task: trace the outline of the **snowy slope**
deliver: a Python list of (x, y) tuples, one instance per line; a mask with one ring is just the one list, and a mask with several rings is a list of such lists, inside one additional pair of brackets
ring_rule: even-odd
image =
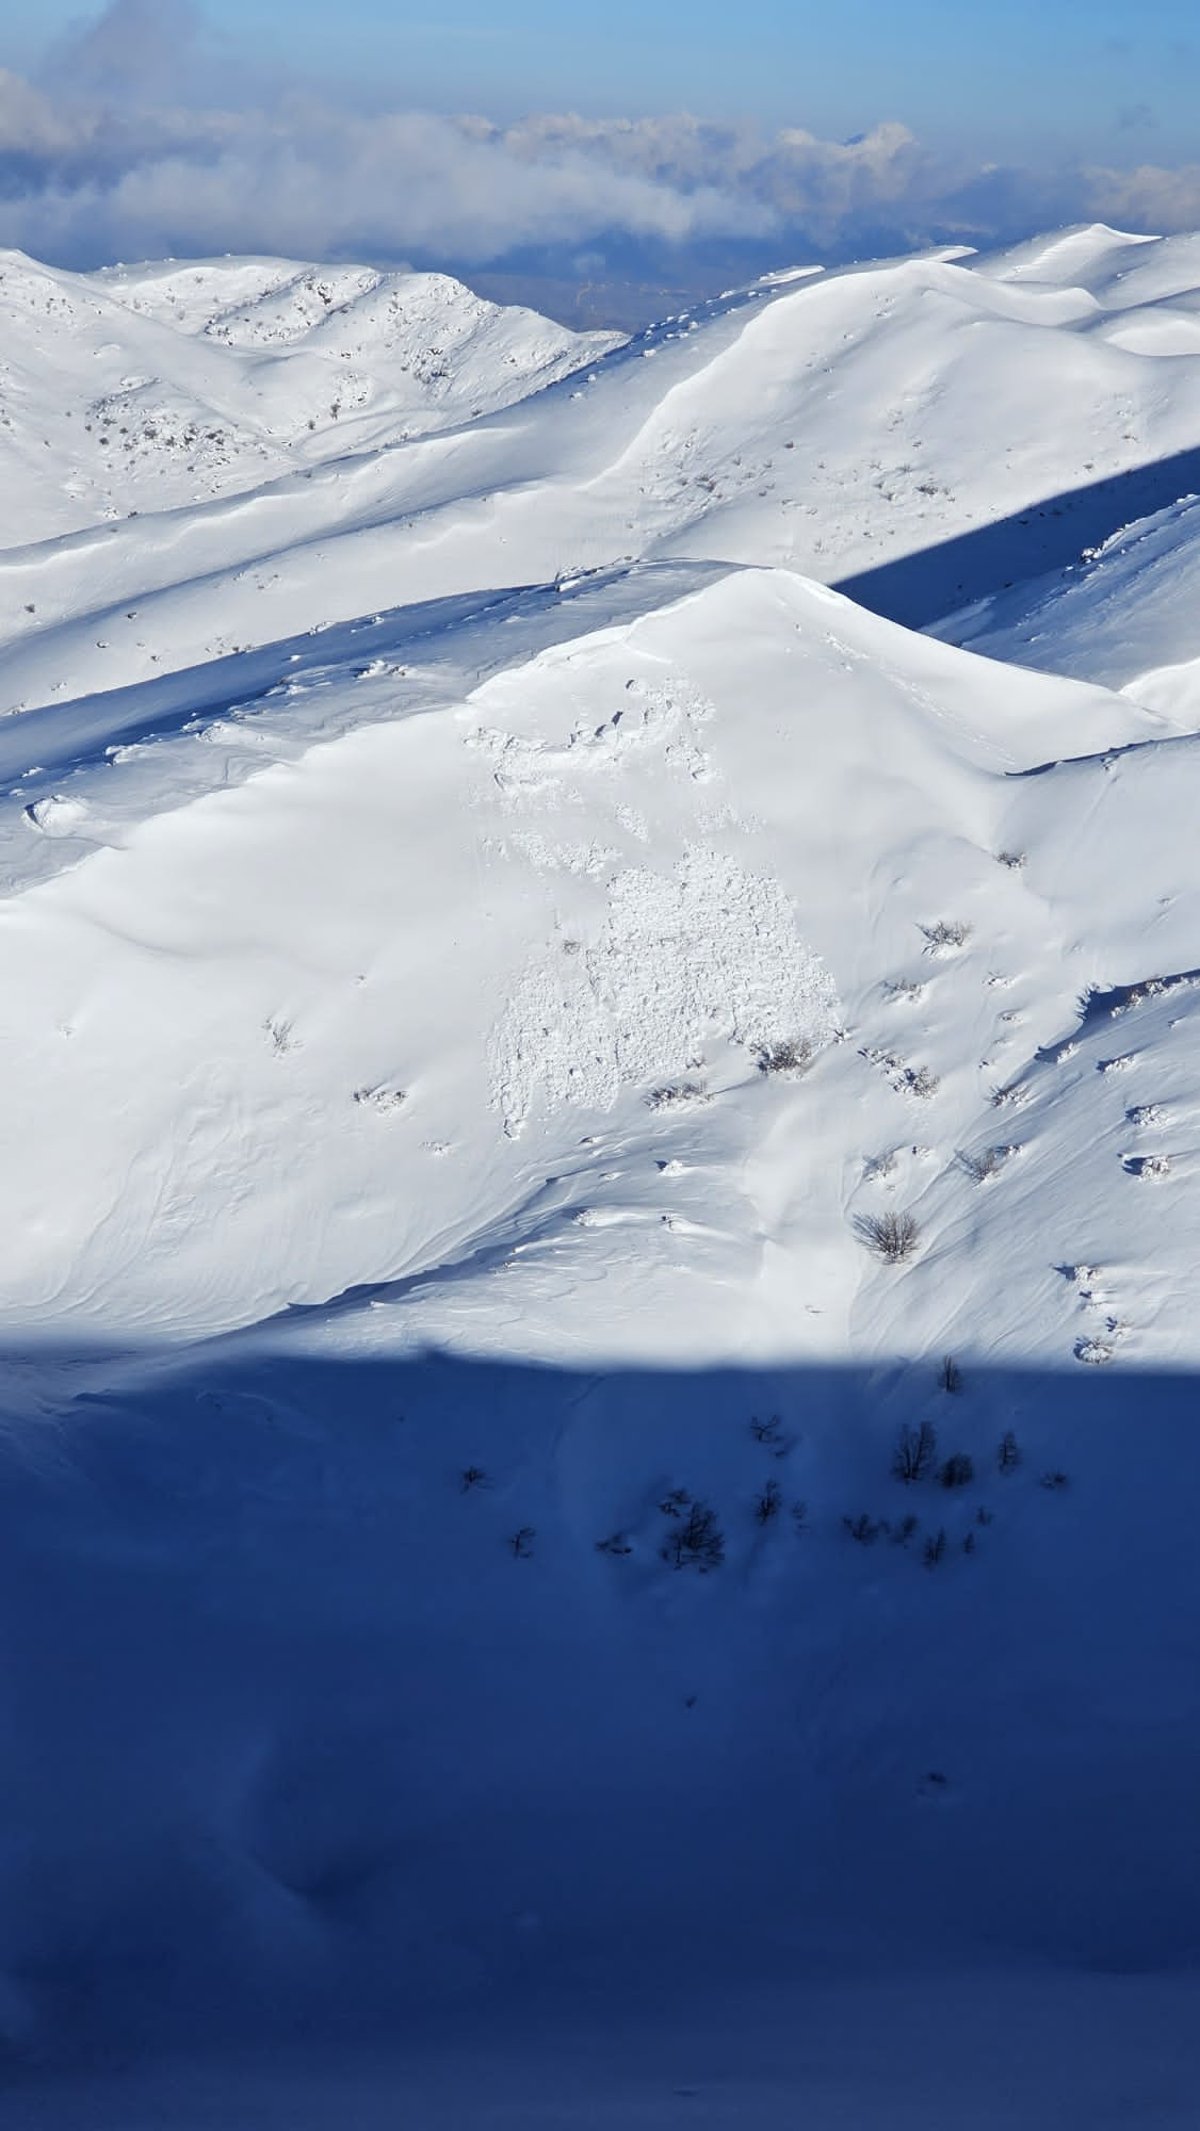
[[(915, 638), (788, 574), (699, 572), (665, 570), (451, 618), (423, 638), (400, 618), (348, 661), (334, 658), (240, 707), (110, 749), (101, 726), (77, 768), (23, 777), (10, 804), (7, 971), (13, 1082), (4, 1160), (15, 1217), (3, 1283), (9, 1323), (98, 1321), (177, 1333), (216, 1329), (522, 1239), (526, 1247), (583, 1221), (578, 1251), (600, 1262), (624, 1225), (661, 1230), (650, 1257), (690, 1258), (720, 1290), (751, 1235), (763, 1269), (728, 1305), (765, 1344), (842, 1351), (861, 1260), (847, 1222), (871, 1139), (828, 1166), (818, 1207), (799, 1178), (742, 1181), (723, 1240), (710, 1212), (780, 1105), (759, 1053), (853, 1034), (784, 1105), (828, 1155), (835, 1118), (854, 1115), (856, 1134), (936, 1133), (907, 1187), (922, 1198), (964, 1142), (990, 1128), (991, 1085), (1062, 1028), (1081, 989), (1143, 977), (1147, 866), (1130, 866), (1130, 900), (1091, 938), (1048, 924), (1040, 879), (1094, 800), (1064, 798), (1027, 871), (998, 865), (996, 853), (1028, 842), (1011, 772), (1152, 737), (1161, 727), (1108, 695), (1011, 675)], [(707, 1105), (701, 1135), (723, 1149), (717, 1176), (663, 1189), (654, 1156), (689, 1138)], [(944, 1083), (928, 1104), (895, 1096), (896, 1067), (859, 1057), (860, 1046), (910, 1051)], [(775, 1294), (813, 1281), (830, 1292), (831, 1322), (806, 1328)], [(1186, 912), (1160, 925), (1168, 967), (1200, 964)], [(971, 928), (961, 953), (942, 958), (921, 933), (944, 917)], [(594, 1340), (627, 1345), (636, 1329), (604, 1300)], [(655, 1303), (650, 1342), (693, 1343), (691, 1298), (673, 1334)], [(916, 998), (888, 1003), (889, 979), (919, 984)], [(1125, 830), (1134, 851), (1149, 840), (1140, 809)], [(717, 1295), (708, 1324), (718, 1348), (728, 1339)], [(658, 1092), (679, 1084), (699, 1091), (677, 1107)]]
[[(762, 285), (605, 355), (439, 281), (231, 260), (73, 278), (8, 266), (34, 311), (51, 462), (82, 485), (53, 530), (24, 417), (8, 440), (32, 516), (0, 561), (9, 710), (0, 727), (0, 1300), (7, 1360), (0, 1454), (0, 2107), (15, 2126), (381, 2125), (951, 2127), (1183, 2126), (1194, 2115), (1200, 1750), (1195, 1574), (1200, 935), (1194, 852), (1200, 733), (1188, 667), (1193, 502), (1177, 500), (1065, 578), (1047, 574), (1069, 500), (1109, 481), (1166, 482), (1197, 438), (1197, 245), (1076, 230), (998, 259), (937, 258)], [(103, 526), (68, 375), (137, 347), (171, 385), (257, 436), (219, 495), (196, 476)], [(963, 542), (982, 521), (1028, 580), (919, 635), (820, 581), (908, 556), (955, 609)], [(282, 420), (344, 365), (372, 380), (350, 451)]]
[[(1130, 518), (1170, 502), (1196, 484), (1172, 465), (1195, 449), (1200, 413), (1200, 352), (1123, 343), (1133, 324), (1194, 300), (1195, 250), (1182, 238), (1138, 243), (1091, 232), (1106, 269), (1083, 285), (1078, 247), (1047, 247), (1043, 263), (934, 257), (764, 284), (643, 334), (582, 373), (503, 412), (407, 441), (382, 441), (369, 409), (346, 426), (322, 410), (318, 464), (307, 447), (302, 394), (269, 446), (290, 449), (289, 471), (276, 459), (197, 510), (138, 516), (48, 539), (40, 486), (16, 488), (11, 549), (0, 560), (8, 649), (0, 658), (0, 690), (9, 709), (127, 683), (166, 665), (188, 664), (379, 607), (678, 555), (790, 567), (835, 583), (944, 547), (933, 581), (894, 604), (886, 585), (867, 602), (927, 620), (962, 603), (979, 569), (963, 546), (991, 526), (1009, 527), (1000, 567), (986, 551), (984, 588), (1067, 561)], [(323, 394), (347, 314), (380, 329), (377, 294), (336, 303), (293, 349), (302, 378), (318, 346)], [(177, 374), (232, 359), (183, 304)], [(233, 365), (242, 395), (279, 363), (266, 339)], [(270, 293), (257, 331), (293, 330), (296, 317)], [(559, 368), (587, 359), (585, 345), (556, 332)], [(26, 464), (36, 469), (42, 438), (22, 426)], [(236, 331), (253, 335), (256, 306), (250, 302)], [(553, 374), (543, 351), (529, 383)], [(214, 304), (208, 268), (200, 315)], [(89, 304), (115, 301), (86, 285)]]
[(526, 311), (497, 309), (447, 277), (305, 266), (273, 260), (229, 259), (72, 276), (8, 251), (0, 257), (0, 474), (10, 514), (5, 546), (42, 540), (146, 512), (160, 513), (252, 489), (294, 468), (405, 440), (493, 410), (572, 370), (613, 344), (613, 334), (573, 335)]
[(1069, 674), (1121, 689), (1189, 731), (1200, 722), (1200, 503), (1191, 495), (1169, 508), (1122, 528), (1070, 570), (1011, 588), (945, 618), (933, 633), (993, 658)]

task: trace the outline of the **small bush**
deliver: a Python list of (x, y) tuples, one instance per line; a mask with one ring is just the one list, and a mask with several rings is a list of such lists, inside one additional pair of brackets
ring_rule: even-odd
[(932, 1468), (937, 1448), (936, 1430), (930, 1422), (924, 1421), (915, 1429), (907, 1425), (902, 1428), (897, 1443), (892, 1466), (893, 1476), (907, 1484), (912, 1484), (924, 1478)]
[(880, 1522), (873, 1520), (865, 1512), (853, 1517), (847, 1515), (843, 1517), (844, 1528), (857, 1543), (865, 1545), (873, 1544), (884, 1527)]
[(1002, 1437), (997, 1452), (997, 1463), (999, 1471), (1003, 1474), (1010, 1474), (1022, 1463), (1022, 1455), (1016, 1438), (1012, 1430), (1007, 1430)]
[(907, 1546), (919, 1528), (919, 1520), (914, 1514), (908, 1514), (891, 1531), (891, 1543), (903, 1547)]
[(624, 1558), (632, 1553), (632, 1547), (625, 1532), (615, 1532), (605, 1539), (596, 1542), (596, 1550), (615, 1558)]
[(808, 1070), (814, 1057), (813, 1045), (807, 1038), (756, 1045), (753, 1051), (760, 1074), (799, 1077)]
[(1043, 1488), (1053, 1491), (1064, 1489), (1069, 1486), (1069, 1480), (1067, 1474), (1059, 1469), (1053, 1469), (1042, 1474), (1040, 1483)]
[(462, 1471), (460, 1478), (461, 1491), (465, 1493), (491, 1486), (486, 1471), (472, 1464)]
[(1029, 1090), (1023, 1083), (1009, 1083), (993, 1090), (990, 1097), (991, 1107), (996, 1108), (1020, 1108), (1029, 1100)]
[(970, 935), (970, 927), (962, 922), (941, 920), (932, 925), (920, 927), (926, 941), (926, 954), (941, 955), (956, 951), (964, 946)]
[(1115, 1347), (1111, 1340), (1093, 1336), (1077, 1339), (1073, 1350), (1075, 1358), (1080, 1362), (1089, 1366), (1105, 1366), (1114, 1359)]
[(779, 1513), (782, 1506), (782, 1491), (777, 1481), (769, 1480), (756, 1498), (754, 1509), (756, 1521), (764, 1526), (773, 1521)]
[(936, 1093), (940, 1085), (938, 1078), (926, 1067), (913, 1067), (896, 1054), (875, 1048), (865, 1047), (859, 1051), (862, 1057), (882, 1071), (895, 1091), (922, 1099), (929, 1099)]
[(524, 1559), (531, 1558), (533, 1551), (533, 1545), (536, 1535), (535, 1527), (522, 1527), (512, 1535), (508, 1543), (515, 1558)]
[(973, 1461), (969, 1455), (959, 1452), (951, 1454), (945, 1461), (940, 1469), (938, 1477), (943, 1488), (953, 1490), (970, 1485), (974, 1478), (975, 1469)]
[(931, 1568), (939, 1563), (945, 1555), (947, 1544), (945, 1529), (940, 1527), (936, 1534), (927, 1536), (922, 1551), (922, 1557), (924, 1565)]
[(970, 1153), (959, 1153), (958, 1160), (963, 1170), (977, 1183), (984, 1183), (998, 1175), (1017, 1150), (1010, 1144), (998, 1144)]
[(938, 1377), (940, 1388), (948, 1394), (958, 1394), (962, 1387), (962, 1376), (960, 1367), (952, 1356), (947, 1355), (943, 1360), (939, 1370)]
[(682, 1489), (676, 1489), (669, 1492), (659, 1503), (660, 1513), (673, 1518), (679, 1518), (691, 1505), (691, 1498), (687, 1491)]
[(690, 1505), (686, 1519), (681, 1519), (676, 1530), (671, 1533), (662, 1549), (662, 1557), (677, 1570), (693, 1567), (703, 1574), (722, 1564), (725, 1557), (725, 1545), (715, 1512), (706, 1504), (695, 1500)]
[(901, 1263), (914, 1255), (920, 1236), (920, 1226), (912, 1212), (887, 1211), (883, 1213), (862, 1216), (855, 1224), (859, 1239), (885, 1262), (892, 1264)]
[(750, 1428), (756, 1442), (768, 1446), (777, 1446), (782, 1440), (782, 1422), (779, 1414), (773, 1414), (764, 1420), (757, 1416), (751, 1417)]
[(652, 1090), (646, 1099), (648, 1107), (654, 1111), (659, 1111), (683, 1108), (706, 1103), (712, 1099), (701, 1083), (689, 1081), (665, 1085)]
[(808, 1503), (801, 1498), (791, 1505), (791, 1514), (795, 1531), (800, 1536), (806, 1535), (808, 1531)]

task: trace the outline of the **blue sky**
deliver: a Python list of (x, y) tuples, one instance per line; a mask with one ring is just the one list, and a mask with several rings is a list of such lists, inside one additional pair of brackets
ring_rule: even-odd
[[(588, 7), (571, 0), (426, 0), (286, 0), (207, 0), (208, 21), (266, 61), (370, 85), (370, 94), (443, 109), (477, 108), (505, 118), (529, 109), (639, 114), (688, 108), (708, 115), (797, 124), (838, 137), (898, 117), (932, 142), (994, 141), (999, 152), (1058, 154), (1179, 156), (1188, 150), (1200, 70), (1200, 0), (1007, 0), (1003, 7), (962, 0), (601, 0)], [(0, 41), (27, 68), (47, 41), (90, 12), (76, 0), (9, 0)]]

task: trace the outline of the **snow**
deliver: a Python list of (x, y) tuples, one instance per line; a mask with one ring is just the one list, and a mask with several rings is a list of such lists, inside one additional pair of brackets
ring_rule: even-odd
[[(1194, 445), (1200, 400), (1200, 243), (1090, 229), (989, 258), (960, 253), (768, 279), (620, 346), (485, 305), (446, 278), (240, 259), (63, 275), (9, 254), (0, 286), (8, 545), (0, 555), (0, 1173), (4, 1175), (0, 2002), (4, 2121), (24, 2128), (408, 2121), (420, 2125), (1176, 2126), (1194, 2118), (1200, 1745), (1194, 1565), (1199, 937), (1194, 851), (1200, 780)], [(933, 1423), (936, 1469), (898, 1479), (898, 1437)]]
[(1180, 733), (1191, 733), (1200, 721), (1200, 500), (1189, 494), (1165, 509), (1123, 527), (1069, 570), (1003, 591), (939, 623), (938, 635), (1013, 664), (1040, 666), (1122, 690), (1169, 721)]

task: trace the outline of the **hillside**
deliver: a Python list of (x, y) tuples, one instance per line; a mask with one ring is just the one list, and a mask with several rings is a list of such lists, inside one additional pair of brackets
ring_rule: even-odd
[[(1190, 1274), (1200, 1242), (1200, 928), (1191, 825), (1200, 796), (1189, 457), (1200, 435), (1200, 244), (1082, 230), (998, 258), (940, 257), (765, 282), (618, 347), (493, 309), (443, 280), (239, 259), (68, 276), (10, 260), (1, 286), (11, 494), (3, 604), (0, 1307), (7, 1351), (0, 1558), (6, 1642), (0, 1986), (5, 2122), (37, 2129), (333, 2122), (454, 2126), (1086, 2127), (1191, 2121), (1200, 1864), (1191, 1833), (1200, 1757)], [(83, 376), (143, 401), (129, 455), (86, 424)], [(172, 455), (161, 412), (230, 427), (220, 468)], [(863, 603), (836, 588), (875, 566), (909, 571)], [(890, 616), (918, 587), (939, 623), (923, 635)], [(306, 424), (343, 375), (364, 397)], [(1112, 512), (1096, 553), (1058, 549)]]

